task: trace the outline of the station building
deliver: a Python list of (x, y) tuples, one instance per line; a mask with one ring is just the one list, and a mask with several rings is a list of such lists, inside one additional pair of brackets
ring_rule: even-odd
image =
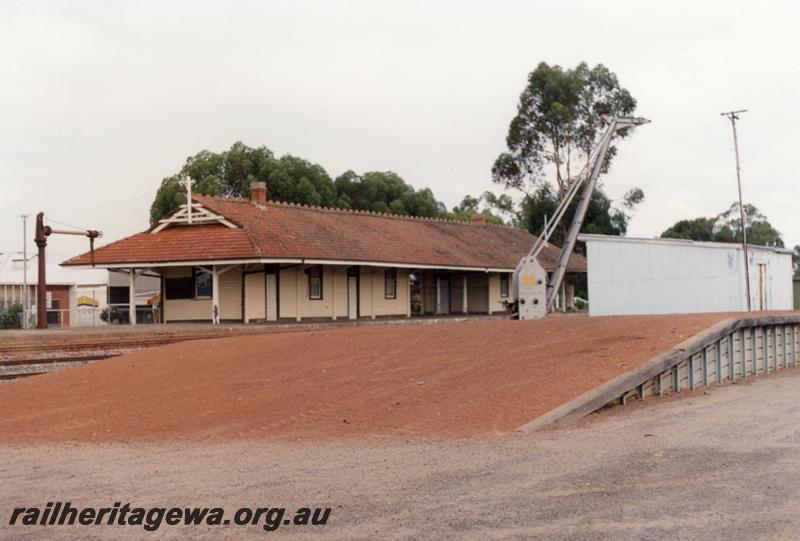
[[(526, 231), (511, 227), (486, 224), (481, 214), (466, 222), (310, 206), (268, 201), (265, 183), (252, 183), (250, 199), (197, 195), (146, 231), (95, 249), (94, 266), (127, 274), (133, 291), (136, 275), (160, 276), (160, 322), (260, 322), (326, 320), (459, 314), (491, 314), (504, 312), (503, 301), (510, 297), (511, 274), (522, 256), (526, 255), (537, 238)], [(552, 272), (561, 248), (548, 244), (539, 257), (545, 268)], [(574, 253), (566, 270), (573, 275), (586, 273), (586, 259)], [(93, 257), (88, 252), (63, 262), (62, 266), (90, 268)]]

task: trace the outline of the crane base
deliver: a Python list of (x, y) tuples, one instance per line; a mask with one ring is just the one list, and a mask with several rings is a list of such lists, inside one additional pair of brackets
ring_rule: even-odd
[(546, 289), (547, 273), (534, 256), (527, 256), (521, 260), (514, 272), (513, 281), (513, 286), (517, 304), (518, 318), (522, 320), (544, 318), (547, 314)]

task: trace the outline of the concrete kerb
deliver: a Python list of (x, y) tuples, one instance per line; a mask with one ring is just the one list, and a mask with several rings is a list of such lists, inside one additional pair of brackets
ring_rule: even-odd
[(685, 340), (667, 351), (653, 357), (641, 366), (588, 391), (517, 428), (518, 432), (531, 432), (542, 429), (566, 426), (603, 407), (619, 397), (632, 390), (723, 338), (740, 329), (767, 325), (796, 324), (800, 323), (800, 315), (733, 318), (726, 319)]

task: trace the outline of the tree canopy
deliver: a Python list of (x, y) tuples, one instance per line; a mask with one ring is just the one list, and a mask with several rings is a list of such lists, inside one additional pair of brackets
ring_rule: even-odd
[(430, 189), (416, 190), (394, 172), (367, 172), (359, 175), (352, 171), (345, 172), (334, 181), (321, 165), (288, 154), (277, 158), (272, 151), (263, 146), (252, 148), (238, 141), (228, 150), (218, 153), (204, 150), (188, 158), (179, 172), (163, 180), (150, 209), (150, 221), (154, 223), (185, 202), (185, 193), (178, 181), (187, 177), (195, 179), (194, 192), (210, 195), (249, 196), (250, 184), (254, 181), (266, 181), (271, 200), (331, 207), (348, 208), (417, 216), (438, 217), (447, 215), (445, 206), (435, 198)]
[(359, 175), (350, 170), (337, 177), (334, 183), (338, 199), (337, 207), (350, 208), (379, 212), (426, 217), (438, 217), (444, 214), (446, 210), (443, 204), (436, 200), (431, 190), (427, 188), (417, 191), (394, 172), (369, 172)]
[[(600, 63), (591, 69), (584, 61), (572, 70), (542, 62), (528, 76), (527, 85), (520, 96), (516, 116), (512, 119), (506, 139), (507, 150), (498, 156), (492, 169), (493, 180), (507, 188), (517, 189), (529, 196), (541, 184), (554, 177), (559, 196), (563, 195), (570, 178), (577, 174), (602, 134), (602, 115), (631, 115), (635, 109), (636, 101), (627, 90), (621, 87), (615, 74)], [(611, 145), (602, 170), (607, 171), (617, 148)], [(628, 130), (620, 130), (617, 137), (626, 137)]]
[[(527, 84), (520, 96), (516, 115), (511, 121), (506, 139), (507, 150), (499, 155), (492, 168), (492, 180), (507, 189), (518, 190), (523, 196), (516, 222), (535, 234), (541, 233), (546, 216), (552, 217), (571, 179), (579, 174), (602, 133), (602, 115), (632, 115), (637, 103), (628, 90), (622, 88), (615, 74), (602, 64), (590, 68), (585, 61), (571, 70), (542, 62), (528, 75)], [(597, 184), (581, 232), (625, 235), (632, 210), (645, 199), (641, 188), (631, 188), (616, 205)], [(601, 172), (607, 172), (617, 149), (612, 145), (608, 151)], [(562, 242), (566, 229), (563, 225), (550, 239), (557, 244)], [(573, 216), (578, 203), (573, 202), (565, 216)], [(617, 137), (626, 137), (630, 130), (619, 130)]]
[[(703, 217), (679, 221), (661, 234), (661, 238), (687, 239), (691, 240), (736, 243), (742, 240), (741, 222), (738, 202), (734, 202), (729, 209), (712, 218)], [(769, 222), (767, 218), (754, 205), (746, 204), (745, 207), (748, 244), (778, 247), (784, 247), (782, 236)]]
[[(188, 158), (179, 172), (164, 179), (151, 206), (150, 217), (152, 224), (186, 201), (179, 181), (189, 176), (195, 180), (194, 190), (198, 193), (247, 197), (252, 181), (266, 181), (270, 200), (427, 217), (442, 217), (467, 221), (477, 212), (484, 214), (489, 223), (506, 223), (523, 227), (535, 234), (540, 233), (546, 216), (552, 215), (571, 177), (578, 173), (576, 163), (583, 165), (600, 134), (602, 114), (629, 115), (637, 104), (629, 92), (620, 86), (615, 74), (600, 64), (592, 68), (583, 62), (572, 70), (541, 63), (528, 77), (528, 83), (520, 98), (518, 113), (511, 122), (507, 139), (508, 150), (498, 157), (492, 169), (492, 180), (504, 187), (522, 192), (523, 198), (518, 204), (510, 195), (487, 191), (479, 196), (467, 195), (449, 211), (428, 188), (417, 190), (392, 171), (344, 172), (333, 180), (321, 165), (288, 154), (277, 158), (266, 146), (251, 148), (239, 141), (223, 152), (202, 151)], [(619, 202), (613, 202), (598, 185), (581, 231), (620, 235), (625, 234), (631, 211), (645, 198), (640, 188), (630, 189)], [(604, 166), (605, 173), (616, 150), (610, 147)], [(550, 240), (556, 243), (563, 241), (563, 229)], [(628, 135), (623, 129), (618, 136)]]
[[(623, 208), (616, 207), (599, 185), (592, 195), (582, 229), (582, 233), (613, 235), (625, 235), (630, 217)], [(559, 203), (559, 197), (552, 185), (548, 184), (542, 184), (536, 188), (534, 192), (523, 200), (518, 219), (521, 226), (534, 234), (539, 235), (543, 229), (546, 217), (552, 217)], [(557, 228), (549, 240), (556, 245), (562, 245), (566, 233), (566, 228)], [(566, 211), (565, 216), (573, 216), (576, 210), (577, 200), (573, 201)], [(580, 253), (585, 255), (585, 248), (582, 243), (578, 243), (576, 249)]]
[(490, 191), (486, 191), (479, 197), (468, 195), (463, 198), (460, 204), (453, 207), (451, 212), (447, 213), (447, 217), (458, 220), (467, 221), (471, 220), (475, 214), (481, 214), (486, 218), (486, 222), (492, 224), (504, 224), (509, 223), (513, 225), (518, 225), (518, 212), (515, 204), (512, 198), (505, 194), (497, 195)]

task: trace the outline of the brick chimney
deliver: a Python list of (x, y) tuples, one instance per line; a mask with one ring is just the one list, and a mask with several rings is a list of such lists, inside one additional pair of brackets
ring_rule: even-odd
[(251, 182), (250, 188), (250, 192), (251, 202), (257, 205), (262, 206), (266, 205), (267, 195), (267, 190), (265, 182)]
[(475, 224), (484, 225), (487, 223), (485, 215), (481, 213), (474, 213), (471, 218), (470, 220), (472, 224)]

